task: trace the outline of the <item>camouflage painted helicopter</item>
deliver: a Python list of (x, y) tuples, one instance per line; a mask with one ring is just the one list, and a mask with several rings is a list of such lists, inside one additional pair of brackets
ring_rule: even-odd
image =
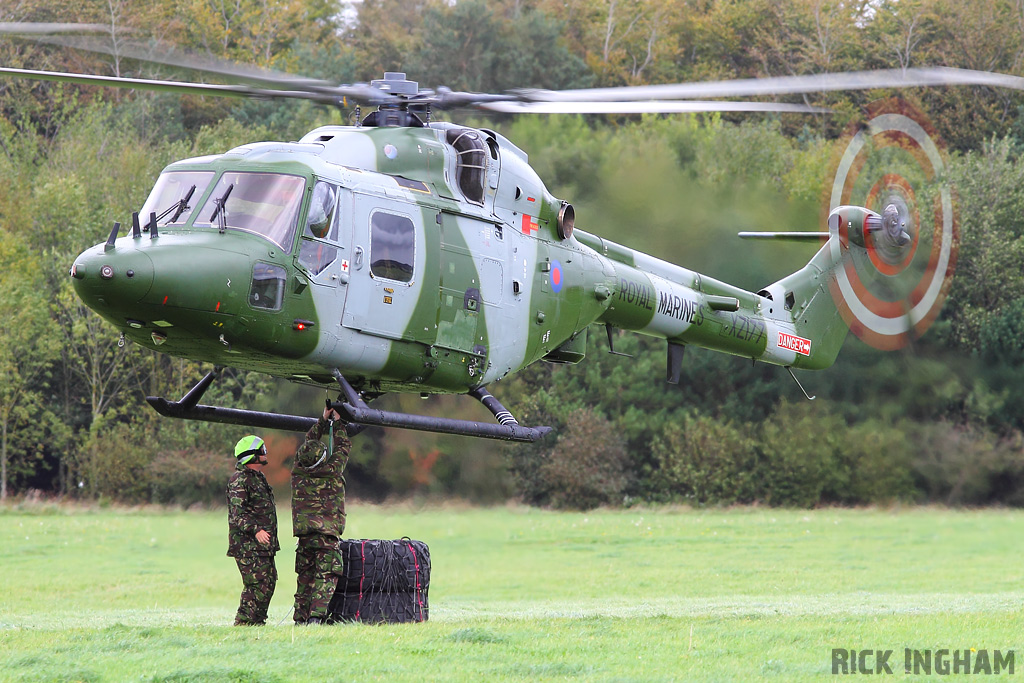
[[(401, 73), (350, 86), (268, 74), (246, 75), (258, 85), (209, 85), (8, 69), (0, 74), (77, 83), (242, 97), (295, 98), (356, 106), (356, 125), (318, 127), (296, 142), (256, 142), (212, 156), (177, 161), (165, 168), (125, 237), (115, 223), (108, 239), (77, 256), (70, 272), (79, 297), (131, 341), (170, 354), (216, 365), (178, 402), (150, 396), (147, 401), (165, 416), (297, 431), (306, 430), (315, 418), (201, 405), (199, 399), (226, 365), (339, 391), (333, 405), (356, 432), (360, 425), (377, 425), (521, 441), (537, 440), (551, 429), (520, 425), (486, 388), (538, 360), (575, 364), (584, 358), (588, 330), (595, 325), (628, 330), (667, 340), (667, 381), (678, 383), (685, 346), (693, 345), (784, 367), (818, 369), (832, 365), (850, 327), (884, 346), (899, 346), (910, 331), (922, 332), (939, 310), (955, 260), (956, 226), (947, 192), (936, 199), (937, 214), (923, 222), (900, 178), (869, 184), (862, 207), (847, 204), (854, 181), (839, 183), (825, 233), (751, 233), (747, 235), (825, 242), (804, 268), (752, 293), (575, 228), (574, 206), (550, 194), (523, 151), (497, 132), (430, 120), (431, 110), (471, 107), (494, 112), (591, 113), (732, 110), (814, 111), (814, 107), (758, 102), (695, 102), (692, 98), (992, 82), (998, 75), (940, 68), (573, 91), (518, 91), (496, 94), (422, 90)], [(375, 410), (367, 402), (387, 392), (469, 393), (494, 413), (496, 424)], [(941, 159), (925, 128), (902, 113), (878, 114), (864, 131), (914, 143), (934, 176)], [(918, 260), (927, 275), (890, 295), (876, 291)], [(866, 143), (854, 137), (841, 164), (849, 174)], [(361, 106), (376, 108), (362, 119)]]

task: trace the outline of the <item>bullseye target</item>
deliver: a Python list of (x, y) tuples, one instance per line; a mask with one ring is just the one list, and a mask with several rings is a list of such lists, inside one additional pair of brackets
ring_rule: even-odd
[(864, 248), (851, 246), (843, 224), (829, 227), (838, 234), (828, 242), (834, 262), (839, 264), (830, 280), (830, 288), (837, 307), (852, 332), (872, 347), (888, 350), (900, 348), (921, 335), (937, 317), (948, 292), (956, 261), (959, 238), (955, 197), (945, 178), (944, 154), (927, 119), (909, 103), (897, 98), (876, 103), (870, 109), (868, 121), (852, 131), (839, 159), (829, 199), (829, 210), (844, 205), (862, 206), (882, 215), (888, 206), (893, 222), (891, 228), (900, 239), (885, 239), (881, 228), (864, 236)]

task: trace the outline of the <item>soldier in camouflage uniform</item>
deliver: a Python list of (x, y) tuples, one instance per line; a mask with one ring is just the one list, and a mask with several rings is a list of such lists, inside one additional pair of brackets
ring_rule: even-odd
[[(298, 539), (296, 554), (297, 591), (295, 595), (294, 620), (296, 624), (323, 624), (342, 569), (339, 541), (345, 526), (345, 484), (344, 473), (351, 445), (338, 412), (326, 408), (323, 415), (307, 432), (305, 441), (297, 451), (291, 477), (293, 532)], [(326, 434), (329, 443), (320, 442)]]
[(276, 509), (273, 492), (261, 470), (267, 463), (265, 444), (261, 438), (250, 435), (240, 440), (235, 446), (236, 469), (229, 480), (227, 488), (229, 543), (227, 555), (235, 558), (244, 584), (234, 625), (265, 625), (268, 608), (276, 586), (277, 576), (274, 555), (280, 548), (278, 539)]

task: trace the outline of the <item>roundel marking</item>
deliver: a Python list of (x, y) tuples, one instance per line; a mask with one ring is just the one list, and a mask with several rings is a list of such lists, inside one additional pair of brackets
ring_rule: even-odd
[(553, 260), (550, 277), (552, 291), (558, 293), (561, 291), (563, 284), (562, 264), (557, 260)]

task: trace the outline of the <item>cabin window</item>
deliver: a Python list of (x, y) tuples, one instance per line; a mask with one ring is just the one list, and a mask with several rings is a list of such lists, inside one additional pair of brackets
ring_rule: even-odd
[(214, 176), (214, 171), (169, 171), (161, 174), (140, 212), (140, 222), (144, 225), (148, 225), (151, 214), (156, 213), (158, 226), (173, 225), (184, 225), (192, 215), (192, 211), (200, 200)]
[(376, 210), (371, 217), (370, 262), (370, 272), (375, 277), (406, 283), (412, 282), (415, 259), (415, 229), (413, 223), (408, 217)]
[[(305, 182), (303, 177), (276, 173), (227, 171), (221, 177), (203, 206), (194, 225), (238, 230), (259, 235), (290, 252), (294, 243), (296, 222), (303, 197)], [(219, 208), (223, 203), (223, 211)]]
[(319, 240), (324, 239), (337, 243), (337, 202), (338, 192), (336, 187), (323, 181), (318, 181), (314, 188), (301, 241), (298, 262), (313, 275), (318, 275), (336, 260), (339, 252), (337, 248)]
[(484, 179), (486, 159), (485, 145), (480, 133), (474, 130), (457, 128), (447, 131), (447, 141), (455, 150), (457, 157), (456, 175), (459, 188), (467, 200), (479, 204), (483, 204), (484, 188)]
[(276, 265), (258, 262), (254, 265), (252, 282), (249, 295), (249, 303), (254, 308), (274, 311), (282, 309), (286, 272), (284, 268)]

